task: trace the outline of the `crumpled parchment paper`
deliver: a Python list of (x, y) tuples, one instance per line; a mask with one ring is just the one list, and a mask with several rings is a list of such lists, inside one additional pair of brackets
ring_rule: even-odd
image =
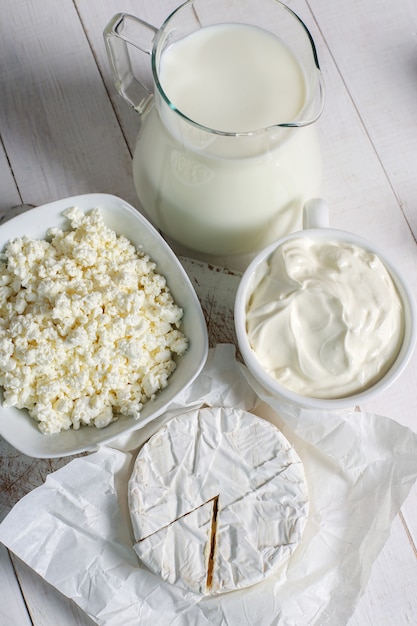
[[(389, 536), (390, 526), (417, 477), (417, 434), (385, 417), (357, 412), (327, 412), (307, 411), (284, 406), (258, 389), (245, 367), (237, 363), (233, 345), (221, 345), (210, 351), (207, 363), (197, 380), (171, 407), (169, 412), (154, 423), (85, 457), (76, 459), (47, 478), (45, 484), (25, 496), (13, 509), (0, 526), (0, 541), (66, 596), (73, 599), (97, 624), (108, 626), (227, 626), (317, 626), (346, 624), (367, 582), (372, 564)], [(233, 406), (249, 410), (274, 422), (294, 445), (305, 465), (310, 494), (310, 515), (302, 543), (292, 556), (287, 566), (256, 586), (217, 597), (203, 597), (171, 586), (141, 566), (132, 547), (133, 539), (127, 504), (127, 483), (138, 448), (165, 422), (177, 413), (206, 404), (213, 406)]]

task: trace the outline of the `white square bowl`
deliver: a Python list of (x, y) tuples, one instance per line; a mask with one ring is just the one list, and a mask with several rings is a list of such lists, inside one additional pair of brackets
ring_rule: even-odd
[(177, 368), (169, 379), (168, 386), (157, 394), (155, 399), (147, 402), (142, 409), (140, 418), (136, 420), (122, 416), (101, 430), (93, 426), (83, 426), (78, 430), (71, 429), (54, 435), (44, 435), (38, 429), (37, 422), (29, 416), (26, 410), (0, 406), (0, 435), (20, 452), (34, 458), (50, 458), (67, 456), (96, 449), (100, 446), (140, 428), (162, 414), (180, 393), (194, 381), (206, 361), (208, 350), (207, 328), (199, 301), (189, 278), (173, 251), (150, 223), (133, 207), (119, 198), (108, 194), (87, 194), (67, 198), (34, 208), (11, 219), (0, 226), (0, 251), (13, 238), (25, 236), (35, 239), (44, 239), (50, 227), (68, 228), (68, 221), (62, 214), (68, 208), (76, 206), (84, 212), (98, 207), (106, 224), (119, 235), (123, 235), (137, 247), (141, 247), (157, 265), (157, 271), (165, 277), (175, 301), (183, 310), (182, 330), (189, 340), (189, 347), (185, 354), (176, 358)]

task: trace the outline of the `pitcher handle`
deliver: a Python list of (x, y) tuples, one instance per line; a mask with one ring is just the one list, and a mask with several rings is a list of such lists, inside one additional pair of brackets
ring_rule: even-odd
[(140, 114), (144, 113), (153, 99), (153, 94), (133, 73), (132, 66), (127, 44), (131, 44), (150, 56), (153, 42), (157, 29), (146, 22), (134, 16), (123, 13), (118, 13), (111, 20), (105, 28), (103, 34), (110, 65), (112, 70), (114, 83), (119, 94)]
[(329, 208), (326, 202), (321, 198), (312, 198), (305, 202), (303, 209), (303, 229), (318, 228), (329, 228)]

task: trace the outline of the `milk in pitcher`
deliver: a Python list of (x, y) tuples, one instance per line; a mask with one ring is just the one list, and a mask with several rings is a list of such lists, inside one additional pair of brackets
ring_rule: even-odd
[(162, 97), (171, 107), (159, 107), (157, 99), (138, 139), (133, 164), (135, 186), (143, 207), (151, 221), (173, 239), (187, 248), (213, 255), (227, 255), (251, 253), (300, 226), (302, 206), (305, 200), (318, 194), (321, 173), (319, 148), (314, 127), (286, 128), (278, 126), (296, 119), (305, 102), (306, 88), (302, 70), (296, 59), (277, 37), (260, 28), (241, 24), (223, 24), (204, 27), (167, 47), (161, 55), (159, 74)]

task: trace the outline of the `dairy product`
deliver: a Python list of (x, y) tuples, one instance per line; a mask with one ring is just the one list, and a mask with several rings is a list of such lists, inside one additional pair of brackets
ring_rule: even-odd
[(43, 433), (51, 434), (82, 425), (106, 426), (120, 414), (137, 419), (144, 403), (168, 384), (168, 378), (176, 367), (174, 355), (184, 354), (188, 342), (180, 329), (182, 310), (174, 301), (163, 276), (157, 272), (155, 263), (145, 254), (105, 225), (98, 208), (86, 214), (75, 207), (64, 212), (72, 227), (68, 230), (50, 229), (47, 240), (32, 240), (26, 237), (16, 239), (8, 244), (0, 259), (0, 384), (4, 389), (3, 406), (27, 408)]
[[(284, 129), (275, 126), (280, 123), (294, 121), (305, 103), (306, 87), (303, 71), (293, 55), (275, 36), (261, 29), (245, 25), (229, 24), (206, 27), (167, 47), (162, 54), (159, 71), (161, 85), (168, 98), (180, 112), (203, 126), (236, 135), (215, 134), (193, 125), (171, 110), (157, 93), (156, 104), (145, 121), (135, 149), (133, 171), (136, 189), (142, 204), (150, 219), (168, 235), (186, 247), (210, 254), (239, 254), (253, 251), (299, 226), (301, 206), (306, 199), (317, 195), (321, 175), (320, 154), (314, 127)], [(270, 127), (274, 128), (249, 135), (238, 135)]]
[(320, 398), (342, 398), (366, 389), (382, 377), (392, 364), (400, 349), (404, 332), (403, 305), (390, 274), (378, 256), (356, 245), (341, 241), (317, 240), (307, 237), (288, 239), (263, 263), (247, 305), (246, 317), (248, 339), (261, 365), (270, 375), (287, 388), (302, 395)]
[(162, 54), (159, 75), (162, 87), (166, 95), (178, 110), (192, 120), (214, 130), (234, 133), (256, 131), (276, 124), (294, 121), (304, 104), (306, 96), (305, 80), (300, 65), (286, 46), (273, 34), (256, 27), (240, 24), (219, 24), (200, 29), (169, 46)]
[(166, 581), (202, 594), (214, 594), (246, 587), (262, 580), (286, 562), (301, 541), (308, 514), (308, 493), (303, 464), (294, 449), (278, 429), (270, 423), (247, 412), (230, 408), (203, 408), (174, 418), (148, 441), (138, 454), (128, 488), (129, 507), (136, 542), (134, 548), (143, 563)]

